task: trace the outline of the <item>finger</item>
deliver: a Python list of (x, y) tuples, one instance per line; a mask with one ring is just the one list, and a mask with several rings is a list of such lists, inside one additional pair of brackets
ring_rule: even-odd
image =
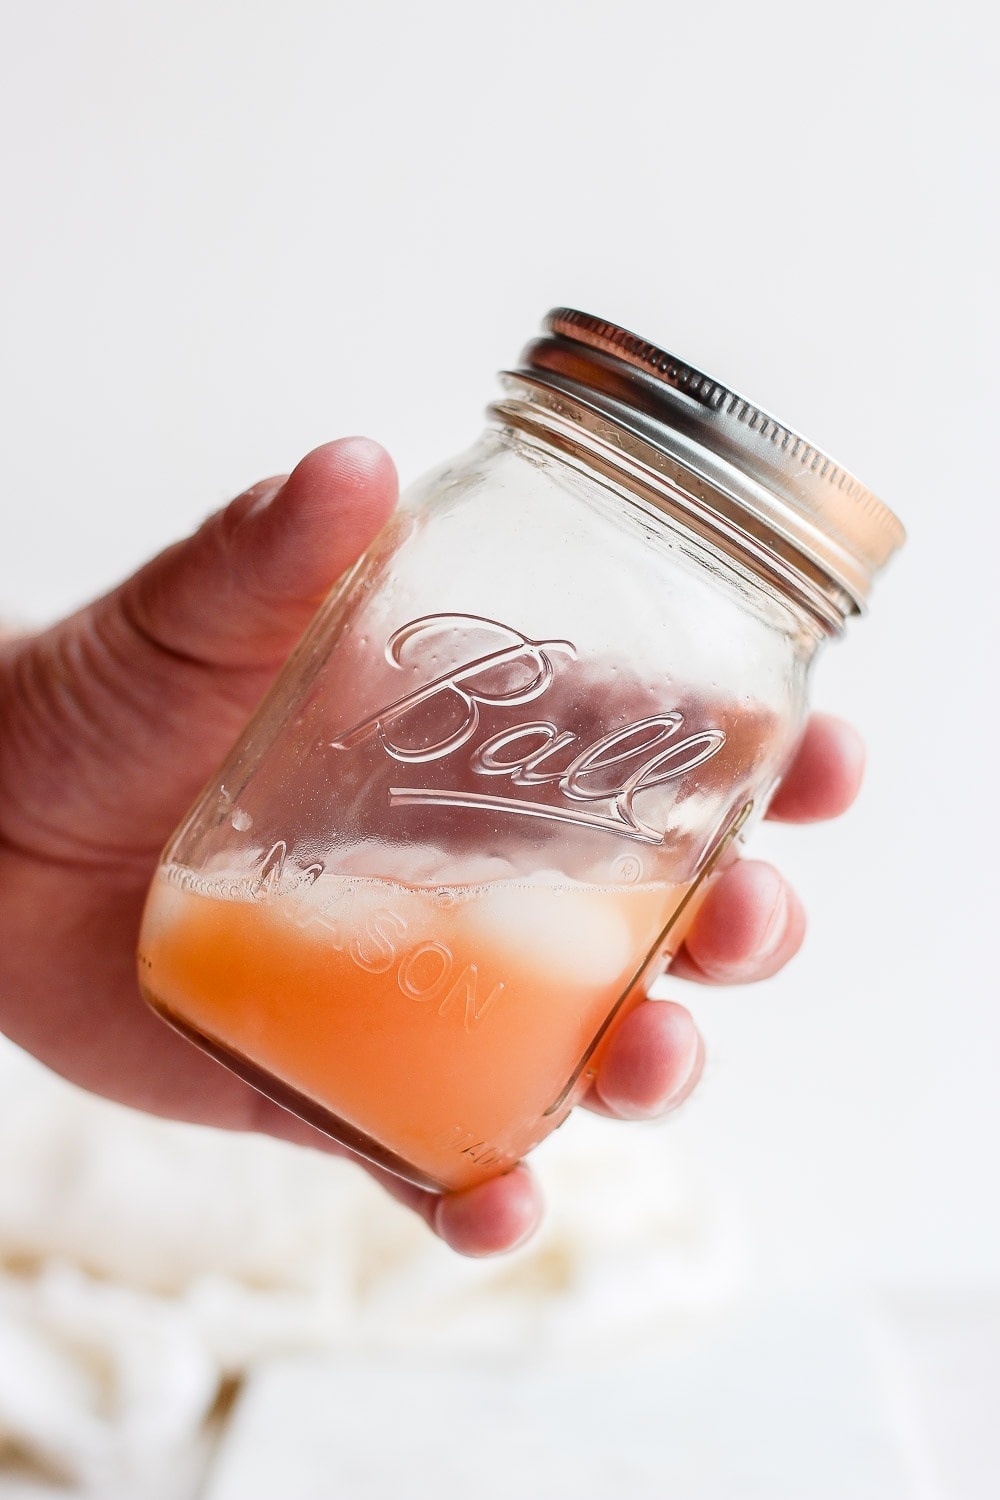
[(644, 1001), (629, 1014), (616, 1029), (584, 1105), (591, 1110), (622, 1119), (651, 1119), (674, 1109), (688, 1097), (700, 1077), (704, 1060), (704, 1044), (687, 1009), (671, 1001)]
[[(145, 860), (164, 840), (263, 694), (326, 592), (380, 529), (396, 500), (396, 477), (391, 461), (379, 446), (351, 437), (308, 454), (288, 479), (259, 485), (213, 517), (192, 537), (170, 548), (115, 591), (45, 633), (3, 646), (6, 670), (0, 673), (0, 824), (8, 837), (51, 857)], [(17, 786), (18, 799), (4, 799), (4, 788)]]
[(471, 1257), (483, 1257), (509, 1251), (527, 1239), (538, 1226), (543, 1208), (535, 1178), (522, 1163), (506, 1174), (460, 1192), (438, 1194), (419, 1188), (359, 1157), (261, 1095), (251, 1102), (252, 1118), (246, 1122), (248, 1128), (352, 1160), (367, 1171), (391, 1196), (424, 1219), (433, 1232), (456, 1252)]
[(809, 822), (833, 818), (844, 812), (854, 800), (860, 787), (865, 763), (864, 743), (853, 726), (831, 715), (815, 714), (810, 719), (795, 757), (769, 807), (767, 817), (776, 821)]
[(670, 967), (672, 976), (715, 984), (748, 983), (768, 977), (784, 966), (797, 952), (805, 935), (806, 919), (802, 903), (775, 869), (761, 861), (738, 860), (713, 880), (683, 946)]
[(437, 1234), (454, 1250), (466, 1256), (483, 1257), (515, 1249), (533, 1233), (541, 1219), (542, 1207), (537, 1183), (527, 1167), (521, 1164), (506, 1174), (460, 1192), (447, 1194), (437, 1199), (429, 1222)]
[(346, 438), (328, 444), (307, 455), (286, 479), (266, 480), (211, 517), (196, 534), (157, 557), (113, 596), (139, 631), (174, 656), (216, 667), (276, 666), (294, 643), (333, 582), (358, 558), (387, 520), (397, 497), (397, 480), (390, 457), (376, 444), (364, 438)]

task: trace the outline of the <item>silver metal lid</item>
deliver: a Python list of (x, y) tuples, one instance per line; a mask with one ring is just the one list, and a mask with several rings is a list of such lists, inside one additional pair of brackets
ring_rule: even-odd
[(590, 447), (603, 448), (612, 466), (644, 472), (654, 485), (668, 486), (675, 501), (689, 500), (702, 529), (716, 528), (780, 576), (793, 578), (810, 603), (818, 593), (841, 624), (845, 615), (865, 607), (873, 578), (906, 537), (896, 516), (859, 481), (816, 446), (731, 389), (660, 348), (618, 326), (576, 310), (559, 308), (547, 315), (544, 336), (526, 347), (519, 370), (504, 375), (515, 401), (499, 404), (501, 414), (517, 403), (518, 393), (585, 431)]

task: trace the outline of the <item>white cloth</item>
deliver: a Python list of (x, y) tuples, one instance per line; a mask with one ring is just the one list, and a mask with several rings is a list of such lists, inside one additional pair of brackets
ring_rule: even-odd
[(547, 1347), (590, 1349), (670, 1317), (685, 1317), (726, 1304), (742, 1286), (742, 1238), (679, 1161), (668, 1132), (655, 1127), (609, 1128), (607, 1122), (577, 1117), (537, 1154), (551, 1209), (544, 1232), (514, 1256), (480, 1262), (458, 1259), (351, 1165), (274, 1142), (170, 1124), (120, 1109), (69, 1087), (6, 1045), (0, 1055), (0, 1444), (30, 1455), (49, 1471), (108, 1493), (156, 1494), (156, 1479), (196, 1438), (224, 1382), (271, 1355), (307, 1350), (521, 1351)]

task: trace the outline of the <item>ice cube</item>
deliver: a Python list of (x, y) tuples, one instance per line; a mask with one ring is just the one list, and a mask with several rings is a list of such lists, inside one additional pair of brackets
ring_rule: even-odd
[(628, 968), (632, 958), (629, 925), (611, 893), (564, 884), (557, 888), (532, 883), (498, 886), (469, 906), (466, 916), (470, 942), (496, 951), (513, 950), (525, 965), (537, 968), (539, 978), (591, 990), (614, 983)]

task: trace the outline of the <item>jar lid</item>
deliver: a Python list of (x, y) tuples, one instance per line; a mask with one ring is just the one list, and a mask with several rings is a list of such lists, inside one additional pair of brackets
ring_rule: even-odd
[(731, 533), (741, 531), (750, 550), (765, 548), (778, 571), (796, 568), (813, 591), (818, 583), (839, 616), (864, 609), (873, 578), (906, 537), (897, 517), (850, 473), (812, 443), (733, 390), (661, 348), (616, 325), (576, 310), (558, 307), (545, 320), (546, 335), (527, 345), (518, 371), (508, 373), (515, 383), (560, 394), (574, 409), (566, 414), (599, 417), (603, 441), (662, 478), (672, 473), (695, 480), (692, 495), (701, 511)]

